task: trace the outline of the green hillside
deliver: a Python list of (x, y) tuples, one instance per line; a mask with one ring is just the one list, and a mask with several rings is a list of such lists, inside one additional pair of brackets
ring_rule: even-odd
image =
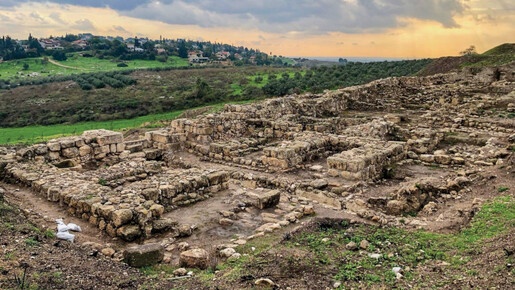
[(460, 67), (470, 67), (468, 66), (476, 67), (480, 67), (492, 65), (501, 65), (509, 63), (515, 60), (515, 43), (505, 43), (489, 50), (481, 54), (466, 56), (464, 56), (465, 60)]
[(441, 73), (445, 73), (467, 67), (478, 67), (507, 64), (511, 62), (515, 61), (515, 43), (506, 43), (495, 47), (481, 54), (476, 54), (453, 57), (452, 56), (439, 58), (434, 60), (422, 70), (416, 74), (419, 76), (426, 76)]

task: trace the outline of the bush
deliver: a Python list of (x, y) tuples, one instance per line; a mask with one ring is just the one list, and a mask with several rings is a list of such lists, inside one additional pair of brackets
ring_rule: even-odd
[(98, 89), (99, 88), (103, 88), (105, 87), (105, 83), (102, 81), (98, 79), (94, 79), (91, 83), (94, 87)]
[(93, 86), (91, 84), (87, 83), (82, 83), (79, 85), (82, 90), (89, 90), (93, 89)]
[(127, 67), (129, 66), (125, 63), (120, 63), (116, 65), (118, 66), (116, 67)]
[(164, 55), (156, 57), (156, 60), (163, 63), (167, 62), (168, 58), (166, 55)]
[(61, 61), (65, 61), (67, 60), (67, 56), (66, 55), (63, 51), (57, 50), (58, 51), (54, 51), (52, 55), (54, 59), (54, 60)]

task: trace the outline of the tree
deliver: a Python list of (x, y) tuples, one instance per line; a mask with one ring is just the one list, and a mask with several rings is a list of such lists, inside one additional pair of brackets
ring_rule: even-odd
[(179, 57), (184, 58), (188, 58), (188, 51), (187, 49), (184, 41), (183, 41), (179, 43), (178, 48), (179, 53)]
[(136, 35), (134, 42), (134, 47), (141, 47), (139, 46), (141, 45), (139, 40)]
[(23, 65), (23, 70), (28, 70), (29, 68), (29, 64), (25, 63)]
[(468, 56), (477, 54), (476, 49), (474, 45), (471, 45), (470, 47), (460, 52), (460, 55), (464, 56)]
[(149, 52), (153, 52), (155, 50), (155, 46), (153, 42), (149, 41), (148, 41), (144, 43), (142, 47), (145, 51)]
[(60, 61), (66, 61), (67, 59), (66, 55), (63, 51), (57, 50), (52, 54), (52, 55), (55, 60)]
[(66, 35), (63, 39), (68, 42), (72, 42), (80, 39), (79, 38), (77, 35), (70, 34), (66, 34)]

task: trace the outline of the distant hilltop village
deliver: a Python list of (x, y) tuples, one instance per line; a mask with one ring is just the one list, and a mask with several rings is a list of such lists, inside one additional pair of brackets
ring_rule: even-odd
[(283, 57), (265, 53), (255, 49), (240, 46), (202, 41), (197, 41), (182, 39), (169, 39), (161, 37), (157, 41), (144, 37), (125, 38), (118, 36), (99, 36), (89, 33), (77, 34), (68, 34), (59, 37), (35, 38), (29, 34), (28, 40), (18, 40), (5, 36), (0, 39), (0, 61), (3, 61), (48, 55), (61, 54), (55, 51), (60, 51), (64, 53), (79, 52), (85, 57), (112, 57), (122, 60), (129, 60), (138, 59), (166, 61), (168, 56), (177, 56), (188, 60), (190, 64), (206, 64), (219, 63), (223, 65), (269, 65), (290, 66), (295, 65), (295, 61)]

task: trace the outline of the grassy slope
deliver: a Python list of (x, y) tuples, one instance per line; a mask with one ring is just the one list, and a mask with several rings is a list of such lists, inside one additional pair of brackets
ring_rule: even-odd
[[(79, 135), (86, 130), (105, 129), (118, 131), (124, 129), (135, 128), (144, 126), (148, 128), (163, 126), (155, 123), (175, 119), (186, 110), (178, 110), (171, 112), (148, 115), (131, 119), (127, 119), (93, 122), (86, 122), (71, 124), (63, 124), (48, 126), (31, 126), (16, 128), (0, 128), (0, 144), (6, 145), (19, 144), (33, 144), (64, 136), (75, 135)], [(225, 103), (208, 105), (212, 109), (208, 112), (215, 112), (223, 109)], [(228, 102), (234, 104), (241, 104), (253, 102), (258, 100), (249, 100), (245, 101)]]
[(131, 119), (127, 119), (97, 122), (87, 122), (72, 124), (63, 124), (48, 126), (30, 126), (18, 128), (0, 128), (0, 144), (16, 144), (21, 143), (30, 144), (39, 142), (62, 136), (81, 134), (83, 131), (95, 129), (122, 130), (121, 129), (138, 127), (145, 123), (173, 119), (183, 112), (182, 110), (160, 114), (154, 114)]
[[(179, 67), (188, 66), (188, 61), (184, 59), (175, 56), (169, 57), (168, 61), (164, 62), (144, 60), (134, 60), (126, 62), (129, 67), (117, 67), (117, 63), (107, 59), (89, 58), (82, 57), (74, 53), (65, 61), (57, 62), (63, 65), (72, 67), (76, 67), (76, 69), (61, 67), (51, 63), (41, 64), (41, 58), (28, 58), (20, 60), (14, 60), (0, 63), (0, 79), (13, 79), (17, 77), (28, 77), (27, 75), (31, 73), (36, 72), (42, 76), (61, 75), (67, 75), (87, 72), (106, 71), (133, 69), (151, 68), (156, 67)], [(23, 64), (29, 64), (28, 70), (23, 70)]]
[(423, 69), (416, 75), (422, 76), (431, 75), (439, 73), (446, 73), (458, 69), (468, 67), (480, 67), (494, 65), (503, 65), (515, 61), (515, 43), (505, 43), (480, 54), (457, 57), (443, 57), (436, 59)]
[(492, 65), (500, 65), (509, 63), (515, 60), (515, 43), (506, 43), (490, 49), (482, 54), (476, 55), (472, 55), (469, 60), (468, 60), (461, 65), (461, 67), (466, 67), (470, 66), (475, 67), (480, 67)]

